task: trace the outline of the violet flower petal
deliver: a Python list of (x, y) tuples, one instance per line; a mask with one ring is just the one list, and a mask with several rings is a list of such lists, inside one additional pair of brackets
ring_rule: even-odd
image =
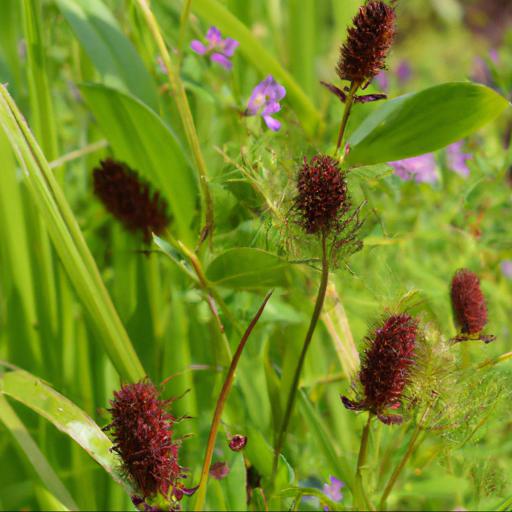
[(278, 102), (275, 102), (271, 103), (267, 103), (264, 108), (262, 112), (262, 116), (266, 116), (277, 113), (281, 110), (281, 106)]
[(512, 279), (512, 260), (503, 260), (501, 263), (501, 269), (502, 273), (506, 278), (511, 279)]
[(213, 53), (210, 57), (212, 61), (217, 63), (219, 64), (227, 70), (229, 70), (232, 68), (232, 64), (230, 60), (226, 57), (220, 53)]
[(222, 36), (220, 30), (215, 27), (216, 26), (211, 26), (208, 31), (206, 37), (206, 39), (210, 42), (212, 46), (217, 46), (222, 43)]
[(206, 53), (207, 49), (206, 47), (203, 43), (198, 40), (192, 40), (190, 44), (190, 48), (196, 53), (203, 55)]
[(273, 118), (270, 116), (263, 116), (263, 118), (268, 128), (272, 130), (273, 131), (277, 131), (281, 128), (281, 123), (277, 120)]
[(224, 40), (223, 47), (223, 53), (228, 57), (232, 57), (236, 49), (239, 45), (239, 42), (231, 38), (227, 38)]

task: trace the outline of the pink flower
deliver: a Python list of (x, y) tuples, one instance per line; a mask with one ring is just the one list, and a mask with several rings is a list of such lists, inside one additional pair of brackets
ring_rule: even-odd
[(451, 170), (464, 177), (469, 176), (470, 171), (466, 161), (472, 159), (472, 155), (463, 151), (464, 145), (464, 141), (461, 140), (447, 147), (447, 162), (448, 166)]
[(198, 40), (193, 40), (190, 45), (191, 49), (195, 52), (201, 55), (210, 55), (210, 59), (228, 70), (232, 68), (232, 63), (230, 59), (239, 45), (239, 42), (230, 38), (223, 39), (220, 31), (215, 26), (211, 26), (206, 35), (207, 45)]
[(389, 163), (390, 166), (394, 169), (396, 174), (404, 181), (413, 180), (419, 183), (423, 182), (428, 183), (435, 183), (438, 179), (434, 155), (431, 152), (423, 155)]
[(267, 127), (273, 131), (279, 131), (281, 123), (271, 116), (280, 111), (281, 107), (279, 101), (285, 97), (286, 91), (284, 87), (276, 82), (273, 76), (269, 75), (254, 88), (248, 103), (245, 115), (250, 116), (261, 115), (266, 123)]

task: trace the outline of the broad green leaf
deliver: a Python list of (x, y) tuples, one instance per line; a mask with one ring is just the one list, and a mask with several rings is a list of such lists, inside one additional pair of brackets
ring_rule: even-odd
[(25, 179), (35, 206), (47, 228), (56, 250), (72, 284), (74, 285), (77, 295), (82, 301), (97, 329), (99, 340), (103, 342), (103, 346), (117, 370), (124, 379), (134, 381), (144, 377), (145, 373), (108, 294), (95, 263), (72, 211), (41, 150), (25, 122), (23, 117), (3, 84), (0, 88), (0, 123), (8, 138), (25, 175)]
[(228, 463), (230, 471), (224, 482), (223, 488), (225, 489), (226, 498), (228, 503), (228, 510), (239, 511), (247, 510), (246, 479), (247, 471), (244, 462), (244, 457), (242, 453), (233, 453), (229, 458)]
[(283, 286), (288, 282), (288, 275), (291, 271), (290, 266), (286, 261), (273, 254), (260, 249), (247, 248), (230, 249), (216, 257), (210, 264), (206, 271), (207, 278), (216, 285), (238, 289), (253, 289)]
[(416, 93), (410, 94), (388, 101), (380, 108), (367, 117), (348, 139), (350, 151), (345, 162), (351, 166), (369, 165), (404, 159), (437, 150), (463, 138), (497, 117), (509, 106), (508, 102), (496, 92), (484, 86), (467, 82), (454, 82), (435, 86)]
[(112, 451), (112, 443), (101, 429), (84, 411), (52, 388), (42, 380), (23, 370), (15, 370), (4, 372), (0, 379), (0, 392), (23, 404), (53, 424), (56, 428), (70, 437), (77, 443), (119, 483), (129, 490), (128, 484), (122, 478), (120, 474), (120, 461)]
[(132, 44), (122, 32), (115, 18), (101, 0), (57, 0), (57, 4), (66, 19), (91, 60), (99, 72), (105, 84), (128, 91), (154, 109), (158, 106), (155, 84)]
[(191, 167), (186, 159), (182, 148), (171, 130), (154, 111), (132, 96), (102, 85), (89, 84), (81, 86), (81, 90), (100, 127), (111, 144), (117, 158), (126, 162), (151, 181), (151, 183), (161, 191), (169, 203), (179, 237), (189, 243), (192, 239), (190, 228), (193, 219), (196, 214), (196, 206), (198, 194), (198, 186)]
[(231, 37), (240, 43), (238, 51), (245, 56), (247, 60), (265, 76), (270, 74), (287, 89), (287, 97), (292, 104), (308, 133), (312, 134), (321, 122), (320, 114), (311, 101), (287, 70), (283, 68), (276, 58), (270, 54), (265, 47), (244, 24), (220, 3), (216, 0), (193, 0), (191, 9), (211, 24), (217, 26), (226, 37)]
[[(4, 396), (0, 394), (0, 420), (15, 439), (27, 457), (31, 464), (43, 483), (52, 494), (54, 499), (58, 499), (67, 509), (74, 510), (79, 510), (73, 499), (64, 485), (34, 441), (24, 424), (7, 401)], [(0, 379), (0, 391), (2, 388), (2, 382)]]

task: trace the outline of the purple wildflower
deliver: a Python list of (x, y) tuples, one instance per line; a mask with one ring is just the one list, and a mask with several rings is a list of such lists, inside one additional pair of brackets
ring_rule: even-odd
[(503, 260), (501, 263), (501, 269), (502, 273), (506, 278), (511, 279), (512, 279), (512, 260)]
[(387, 73), (383, 70), (381, 70), (377, 76), (376, 75), (375, 80), (380, 90), (387, 92), (389, 89), (389, 78)]
[(209, 472), (210, 476), (217, 480), (221, 480), (225, 478), (226, 478), (229, 473), (230, 469), (226, 463), (227, 462), (219, 461), (211, 465)]
[(338, 502), (343, 499), (343, 495), (341, 490), (345, 485), (345, 483), (333, 476), (330, 476), (330, 484), (323, 484), (323, 490), (324, 494), (333, 501)]
[(269, 75), (253, 89), (245, 114), (247, 116), (261, 115), (266, 123), (267, 127), (273, 131), (279, 131), (281, 123), (271, 116), (280, 111), (281, 107), (279, 101), (283, 99), (286, 94), (285, 88), (276, 82), (273, 76)]
[(214, 26), (209, 28), (206, 36), (207, 46), (198, 40), (193, 40), (190, 45), (191, 49), (195, 52), (201, 55), (210, 55), (210, 59), (224, 67), (225, 69), (230, 70), (232, 66), (232, 62), (230, 60), (239, 44), (239, 42), (231, 38), (227, 38), (223, 39), (220, 31)]
[(464, 141), (461, 140), (447, 147), (447, 162), (448, 166), (451, 170), (464, 177), (469, 176), (470, 171), (467, 165), (467, 161), (471, 159), (472, 155), (463, 151)]
[(390, 166), (394, 169), (396, 174), (404, 181), (413, 180), (419, 183), (435, 183), (438, 179), (434, 155), (431, 152), (423, 155), (389, 163)]
[(400, 84), (404, 85), (410, 80), (412, 73), (411, 67), (408, 61), (404, 59), (399, 64), (396, 70), (396, 75)]

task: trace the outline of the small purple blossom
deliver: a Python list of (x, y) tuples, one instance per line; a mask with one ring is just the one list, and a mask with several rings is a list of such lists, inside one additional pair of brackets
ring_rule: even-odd
[(411, 67), (408, 61), (404, 59), (399, 64), (396, 70), (396, 75), (400, 84), (404, 85), (411, 79), (412, 71)]
[(286, 90), (282, 85), (278, 84), (272, 75), (269, 75), (253, 89), (251, 96), (249, 99), (245, 115), (250, 116), (261, 115), (266, 123), (267, 127), (273, 131), (277, 131), (281, 128), (281, 123), (271, 116), (281, 110), (280, 100), (284, 98), (286, 94)]
[(375, 81), (378, 86), (380, 90), (387, 92), (389, 89), (389, 78), (387, 72), (383, 70), (382, 69), (376, 77), (375, 76)]
[(226, 69), (230, 70), (232, 66), (231, 58), (239, 44), (239, 42), (231, 38), (227, 38), (223, 39), (220, 31), (215, 26), (211, 26), (206, 34), (207, 46), (198, 40), (193, 40), (190, 45), (190, 48), (195, 52), (201, 55), (210, 55), (211, 60), (219, 64)]
[[(330, 476), (330, 484), (325, 483), (323, 486), (323, 493), (330, 499), (335, 502), (340, 502), (343, 498), (343, 494), (341, 490), (345, 485), (345, 483), (333, 476)], [(324, 510), (328, 511), (328, 507), (324, 507)]]
[(395, 170), (395, 174), (405, 181), (413, 180), (419, 183), (435, 183), (438, 179), (435, 160), (433, 153), (428, 153), (423, 155), (389, 163), (390, 166)]
[(209, 472), (210, 476), (217, 480), (221, 480), (225, 478), (226, 478), (229, 473), (230, 469), (226, 462), (220, 461), (218, 461), (211, 465)]
[(512, 260), (503, 260), (501, 263), (501, 269), (502, 273), (506, 278), (511, 279), (512, 279)]
[(460, 175), (464, 177), (469, 176), (470, 171), (467, 165), (467, 161), (471, 159), (472, 155), (463, 151), (464, 141), (461, 140), (447, 147), (447, 164), (450, 169)]

